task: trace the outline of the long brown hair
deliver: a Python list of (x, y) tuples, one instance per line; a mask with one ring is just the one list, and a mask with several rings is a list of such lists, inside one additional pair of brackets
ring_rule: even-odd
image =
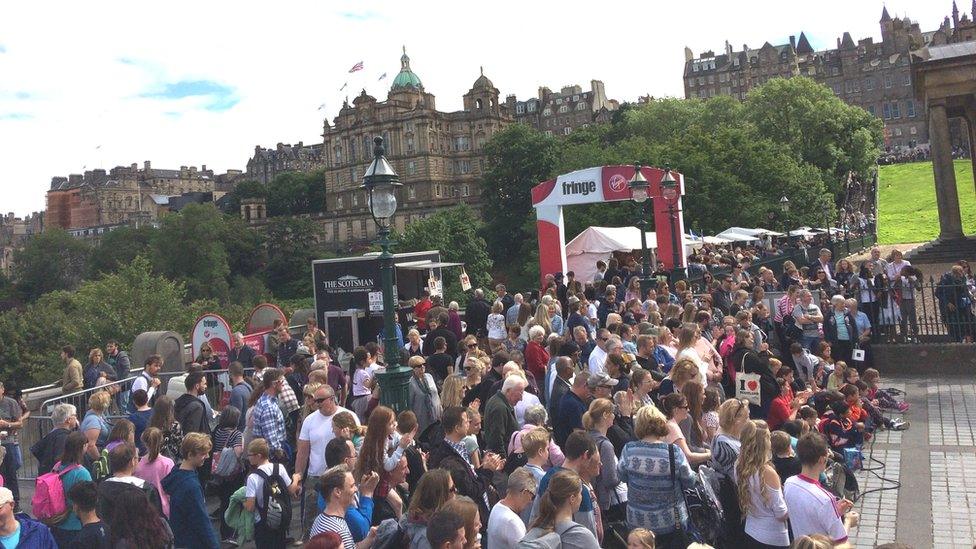
[(395, 412), (390, 408), (383, 406), (377, 406), (369, 416), (367, 432), (355, 468), (354, 477), (359, 479), (372, 472), (382, 473), (383, 469), (383, 462), (386, 455), (386, 449), (388, 437), (387, 431), (389, 423), (395, 419)]
[(568, 499), (581, 492), (582, 486), (581, 480), (577, 473), (568, 469), (564, 469), (553, 475), (548, 485), (547, 489), (540, 502), (539, 509), (539, 514), (530, 528), (539, 528), (545, 531), (551, 531), (555, 529), (555, 522), (557, 513), (560, 507), (566, 503)]
[(141, 439), (147, 450), (147, 460), (150, 464), (158, 458), (163, 441), (163, 433), (158, 427), (149, 427), (141, 434)]
[(411, 520), (420, 521), (425, 521), (446, 502), (451, 498), (450, 484), (451, 480), (450, 473), (445, 469), (431, 469), (423, 474), (418, 482), (409, 504), (407, 515)]
[(687, 401), (689, 414), (692, 421), (692, 430), (697, 437), (699, 442), (705, 442), (705, 434), (701, 424), (703, 412), (703, 388), (702, 384), (693, 380), (686, 383), (681, 390)]
[(174, 406), (174, 402), (172, 398), (166, 395), (160, 395), (157, 399), (153, 407), (153, 411), (148, 426), (160, 429), (164, 433), (170, 430), (175, 420)]

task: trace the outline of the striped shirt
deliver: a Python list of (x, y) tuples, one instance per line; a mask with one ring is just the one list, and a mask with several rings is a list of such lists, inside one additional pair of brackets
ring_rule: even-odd
[(355, 549), (356, 545), (345, 518), (322, 513), (318, 515), (313, 524), (310, 533), (310, 538), (325, 532), (334, 532), (340, 535), (344, 549)]

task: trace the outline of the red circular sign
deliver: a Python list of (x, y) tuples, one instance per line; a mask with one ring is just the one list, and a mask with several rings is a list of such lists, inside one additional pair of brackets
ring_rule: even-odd
[(628, 181), (625, 177), (619, 174), (611, 176), (609, 180), (609, 186), (612, 191), (616, 192), (620, 192), (624, 190), (627, 186)]

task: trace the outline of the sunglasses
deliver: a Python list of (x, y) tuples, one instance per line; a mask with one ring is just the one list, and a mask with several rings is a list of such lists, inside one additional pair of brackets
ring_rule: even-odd
[(411, 367), (415, 369), (419, 368), (423, 368), (425, 367), (425, 363), (421, 363), (413, 366)]
[(467, 348), (471, 349), (473, 348), (477, 348), (477, 343), (470, 343), (472, 344), (467, 344)]
[(326, 397), (314, 398), (314, 402), (318, 404), (320, 404), (324, 402), (333, 400), (336, 398), (333, 396), (329, 397)]

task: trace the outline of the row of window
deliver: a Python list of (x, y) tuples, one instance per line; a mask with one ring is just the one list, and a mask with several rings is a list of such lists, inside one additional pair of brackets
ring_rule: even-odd
[[(433, 188), (433, 198), (460, 197), (469, 197), (471, 193), (470, 185), (466, 184), (458, 186), (435, 184)], [(360, 206), (360, 195), (363, 194), (363, 206), (367, 205), (364, 193), (356, 192), (350, 193), (351, 199), (351, 208), (356, 208)], [(411, 185), (406, 187), (407, 194), (407, 198), (411, 200), (416, 199), (416, 186)], [(344, 208), (345, 201), (343, 195), (336, 196), (336, 208), (340, 209)]]
[[(563, 135), (567, 135), (571, 134), (572, 130), (572, 128), (567, 126), (562, 129), (562, 133)], [(554, 135), (552, 130), (547, 130), (544, 132), (546, 136), (551, 137)], [(589, 124), (585, 124), (581, 127), (587, 127), (588, 125)]]

